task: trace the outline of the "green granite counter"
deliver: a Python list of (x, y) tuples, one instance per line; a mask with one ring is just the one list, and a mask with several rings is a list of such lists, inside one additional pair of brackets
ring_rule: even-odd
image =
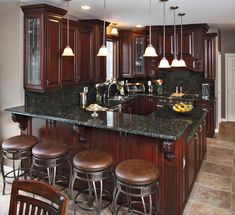
[(95, 119), (91, 117), (91, 113), (80, 106), (59, 106), (59, 105), (52, 107), (45, 104), (38, 107), (22, 106), (10, 108), (6, 109), (6, 111), (16, 114), (37, 118), (44, 119), (53, 120), (67, 123), (89, 127), (98, 128), (116, 131), (131, 134), (141, 135), (151, 137), (164, 139), (171, 140), (175, 140), (179, 138), (184, 132), (188, 128), (192, 134), (194, 128), (205, 113), (202, 109), (195, 109), (190, 113), (186, 115), (179, 114), (172, 111), (169, 107), (165, 107), (159, 108), (151, 114), (146, 116), (140, 115), (130, 114), (108, 111), (103, 112), (99, 111), (98, 113), (98, 117)]

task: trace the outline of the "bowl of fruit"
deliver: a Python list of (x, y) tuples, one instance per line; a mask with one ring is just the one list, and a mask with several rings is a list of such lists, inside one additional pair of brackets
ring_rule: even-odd
[(191, 103), (187, 103), (182, 102), (174, 104), (172, 108), (174, 112), (185, 114), (191, 112), (193, 108), (193, 105)]

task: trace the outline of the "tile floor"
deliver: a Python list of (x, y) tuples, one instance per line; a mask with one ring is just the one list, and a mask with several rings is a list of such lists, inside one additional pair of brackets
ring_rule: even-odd
[[(206, 156), (199, 173), (197, 179), (186, 207), (183, 215), (235, 215), (235, 131), (235, 123), (226, 124), (221, 125), (220, 134), (214, 136), (217, 139), (207, 139), (207, 152)], [(0, 215), (7, 215), (10, 196), (10, 186), (7, 186), (7, 195), (3, 196), (0, 193)], [(73, 215), (73, 207), (70, 201), (67, 208), (67, 215)], [(76, 215), (82, 215), (95, 214), (93, 213), (83, 212), (79, 210)], [(109, 209), (103, 211), (101, 215), (110, 215), (111, 213)], [(0, 192), (2, 188), (2, 181), (0, 178)]]

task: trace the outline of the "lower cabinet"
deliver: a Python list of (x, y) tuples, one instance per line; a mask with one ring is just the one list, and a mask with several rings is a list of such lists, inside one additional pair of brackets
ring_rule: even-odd
[(185, 204), (186, 204), (192, 189), (202, 163), (206, 152), (206, 121), (204, 118), (198, 125), (193, 135), (185, 141), (185, 147), (184, 153), (185, 151), (185, 156), (183, 157), (184, 175), (183, 175), (185, 182)]
[(207, 113), (206, 120), (206, 133), (207, 137), (209, 137), (213, 138), (214, 134), (215, 126), (215, 100), (198, 100), (197, 102), (196, 100), (195, 106), (199, 108), (202, 108), (208, 111)]

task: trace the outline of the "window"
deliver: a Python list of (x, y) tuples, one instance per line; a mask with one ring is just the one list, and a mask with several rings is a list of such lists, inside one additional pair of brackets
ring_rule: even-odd
[(117, 79), (118, 77), (117, 73), (118, 69), (118, 41), (114, 39), (107, 39), (106, 43), (108, 51), (108, 55), (106, 61), (106, 80)]

